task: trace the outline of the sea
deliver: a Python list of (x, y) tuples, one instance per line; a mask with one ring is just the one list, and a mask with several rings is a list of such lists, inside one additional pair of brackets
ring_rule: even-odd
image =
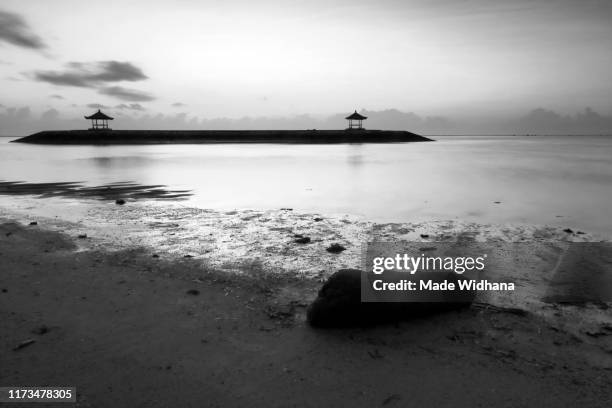
[[(379, 144), (302, 145), (294, 144), (211, 144), (79, 146), (9, 143), (13, 138), (0, 138), (0, 182), (81, 182), (85, 187), (127, 182), (148, 185), (162, 185), (173, 190), (187, 190), (191, 194), (180, 199), (186, 206), (215, 210), (272, 209), (288, 208), (304, 212), (352, 214), (376, 222), (421, 222), (445, 220), (501, 224), (512, 223), (561, 226), (612, 237), (612, 136), (532, 136), (432, 136), (434, 142)], [(10, 206), (11, 197), (0, 195), (0, 206)]]

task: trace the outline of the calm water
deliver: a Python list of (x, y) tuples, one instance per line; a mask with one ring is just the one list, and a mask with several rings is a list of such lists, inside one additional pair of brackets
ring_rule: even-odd
[(434, 143), (347, 145), (164, 145), (132, 146), (46, 146), (8, 143), (9, 138), (0, 138), (0, 180), (38, 182), (61, 181), (82, 181), (90, 185), (122, 181), (132, 181), (145, 184), (164, 184), (173, 189), (190, 189), (195, 194), (184, 204), (206, 208), (223, 209), (246, 208), (264, 209), (286, 207), (307, 211), (358, 214), (377, 221), (414, 221), (456, 219), (480, 222), (554, 224), (612, 235), (612, 137), (567, 137), (441, 137)]

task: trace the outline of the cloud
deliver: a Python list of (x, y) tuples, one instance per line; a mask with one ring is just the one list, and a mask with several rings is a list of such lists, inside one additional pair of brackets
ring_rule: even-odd
[(50, 97), (50, 98), (62, 100), (65, 99), (62, 95), (57, 94), (53, 94), (48, 96)]
[(79, 62), (71, 62), (66, 65), (67, 69), (62, 71), (35, 71), (33, 74), (34, 79), (38, 81), (50, 83), (56, 85), (94, 88), (109, 83), (123, 81), (140, 81), (148, 78), (140, 68), (128, 62), (111, 61), (100, 61), (87, 63)]
[(187, 105), (181, 102), (176, 102), (171, 105), (173, 107), (183, 107), (187, 106)]
[(59, 117), (59, 112), (55, 109), (52, 108), (44, 112), (41, 116), (41, 120), (44, 121), (54, 121), (58, 119)]
[(0, 10), (0, 41), (4, 41), (16, 46), (26, 48), (40, 50), (46, 48), (46, 46), (41, 38), (32, 32), (23, 18), (17, 14)]
[(581, 112), (579, 112), (574, 115), (561, 115), (553, 111), (542, 108), (538, 108), (533, 110), (526, 115), (518, 119), (511, 122), (509, 128), (513, 129), (515, 133), (555, 134), (606, 133), (612, 131), (612, 116), (604, 116), (587, 107)]
[(111, 107), (102, 104), (96, 103), (90, 103), (84, 106), (94, 109), (103, 109), (101, 108), (107, 109)]
[(100, 94), (111, 96), (121, 100), (132, 102), (140, 102), (151, 101), (156, 98), (151, 95), (142, 91), (131, 89), (126, 88), (118, 86), (112, 86), (110, 87), (106, 87), (99, 90)]
[(137, 103), (132, 103), (128, 105), (126, 104), (120, 104), (115, 106), (116, 109), (129, 110), (140, 111), (144, 111), (147, 109), (141, 105)]
[(66, 69), (62, 71), (36, 71), (32, 74), (34, 79), (38, 81), (50, 83), (55, 85), (81, 87), (98, 89), (98, 93), (129, 102), (138, 102), (151, 101), (156, 98), (148, 93), (133, 89), (126, 88), (119, 86), (107, 86), (113, 83), (123, 81), (140, 81), (148, 78), (140, 68), (128, 62), (110, 61), (102, 61), (86, 63), (80, 62), (71, 62), (66, 65)]

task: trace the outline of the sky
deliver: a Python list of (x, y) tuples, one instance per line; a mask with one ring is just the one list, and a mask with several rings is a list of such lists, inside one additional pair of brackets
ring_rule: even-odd
[(343, 125), (339, 114), (357, 110), (410, 113), (434, 122), (441, 117), (461, 124), (493, 119), (500, 121), (544, 111), (563, 117), (595, 112), (609, 119), (612, 114), (612, 1), (606, 0), (378, 0), (303, 0), (216, 1), (208, 0), (142, 1), (0, 0), (0, 121), (33, 120), (76, 120), (98, 107), (134, 126), (146, 125), (148, 118), (163, 116), (171, 126), (199, 125), (223, 118), (236, 121), (242, 118), (295, 118), (305, 114), (315, 119), (337, 117), (339, 127)]

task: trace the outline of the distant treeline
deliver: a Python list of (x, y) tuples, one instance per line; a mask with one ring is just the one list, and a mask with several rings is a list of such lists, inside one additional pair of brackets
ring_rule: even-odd
[[(423, 116), (410, 112), (404, 112), (394, 109), (375, 111), (365, 110), (359, 111), (369, 118), (363, 123), (367, 129), (396, 130), (405, 130), (417, 133), (432, 134), (607, 134), (612, 134), (612, 115), (602, 115), (588, 108), (581, 112), (573, 115), (562, 115), (550, 110), (538, 108), (525, 115), (512, 118), (492, 115), (468, 118), (444, 116)], [(249, 129), (253, 130), (308, 129), (342, 129), (346, 127), (345, 112), (325, 117), (312, 116), (308, 114), (282, 117), (205, 118), (184, 113), (166, 115), (153, 113), (140, 105), (135, 109), (120, 105), (116, 107), (104, 107), (108, 113), (115, 117), (111, 127), (118, 129), (179, 129), (190, 130), (205, 129), (232, 130)], [(91, 108), (83, 107), (81, 114), (68, 120), (55, 109), (48, 110), (41, 115), (33, 114), (29, 108), (0, 108), (0, 135), (22, 136), (42, 130), (85, 129), (90, 125), (81, 116), (90, 113)]]

